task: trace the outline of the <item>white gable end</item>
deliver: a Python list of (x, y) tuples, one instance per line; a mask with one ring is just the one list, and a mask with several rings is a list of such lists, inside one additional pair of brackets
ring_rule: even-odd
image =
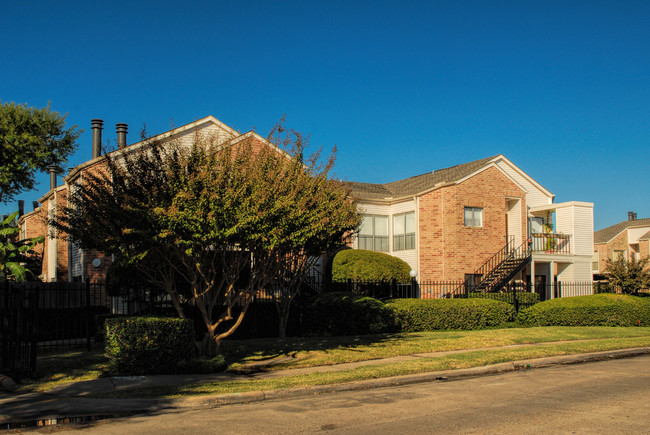
[(526, 193), (526, 203), (529, 208), (551, 204), (553, 203), (553, 195), (546, 189), (522, 171), (515, 165), (504, 157), (500, 155), (495, 162), (496, 166), (518, 184), (522, 186)]

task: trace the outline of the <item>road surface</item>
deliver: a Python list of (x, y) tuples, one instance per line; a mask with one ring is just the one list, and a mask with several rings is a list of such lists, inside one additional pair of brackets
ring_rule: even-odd
[(270, 401), (239, 405), (230, 405), (212, 409), (184, 411), (101, 421), (87, 426), (57, 427), (56, 433), (86, 431), (103, 434), (142, 434), (254, 433), (275, 434), (320, 432), (350, 434), (415, 433), (469, 433), (506, 434), (605, 433), (650, 434), (650, 355), (633, 358), (507, 373), (499, 375), (367, 390), (333, 393), (279, 401)]

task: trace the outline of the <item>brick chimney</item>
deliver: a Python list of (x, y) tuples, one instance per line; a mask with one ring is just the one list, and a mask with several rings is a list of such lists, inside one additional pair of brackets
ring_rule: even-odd
[(24, 211), (25, 201), (23, 200), (18, 200), (18, 210), (19, 212), (18, 217), (22, 216), (25, 214)]
[(637, 219), (637, 213), (636, 213), (632, 211), (628, 211), (628, 221), (633, 221)]
[(101, 154), (102, 128), (103, 130), (103, 120), (99, 119), (92, 119), (91, 121), (93, 133), (92, 140), (92, 159), (98, 158)]

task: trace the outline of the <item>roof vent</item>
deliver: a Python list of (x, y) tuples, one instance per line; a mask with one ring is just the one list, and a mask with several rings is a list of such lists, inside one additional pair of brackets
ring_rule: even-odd
[(92, 119), (91, 122), (93, 132), (92, 141), (92, 159), (98, 158), (101, 154), (101, 145), (102, 137), (103, 121), (100, 119)]
[(128, 127), (129, 126), (125, 123), (118, 123), (117, 125), (116, 123), (117, 139), (117, 143), (118, 149), (122, 149), (126, 147), (126, 138)]

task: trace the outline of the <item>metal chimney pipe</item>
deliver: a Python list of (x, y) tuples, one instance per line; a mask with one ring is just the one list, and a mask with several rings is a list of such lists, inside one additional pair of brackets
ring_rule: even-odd
[(52, 190), (56, 188), (57, 186), (57, 169), (58, 169), (56, 165), (49, 165), (48, 169), (50, 176), (50, 189)]
[(92, 159), (98, 158), (101, 154), (102, 128), (103, 130), (103, 120), (99, 119), (92, 119), (91, 121), (93, 133), (92, 140)]
[(25, 201), (23, 200), (18, 200), (18, 213), (19, 211), (18, 217), (24, 215), (24, 211)]
[(118, 149), (122, 149), (122, 148), (126, 147), (126, 137), (128, 129), (128, 125), (125, 123), (118, 123), (117, 125), (116, 123), (117, 137), (117, 143)]

